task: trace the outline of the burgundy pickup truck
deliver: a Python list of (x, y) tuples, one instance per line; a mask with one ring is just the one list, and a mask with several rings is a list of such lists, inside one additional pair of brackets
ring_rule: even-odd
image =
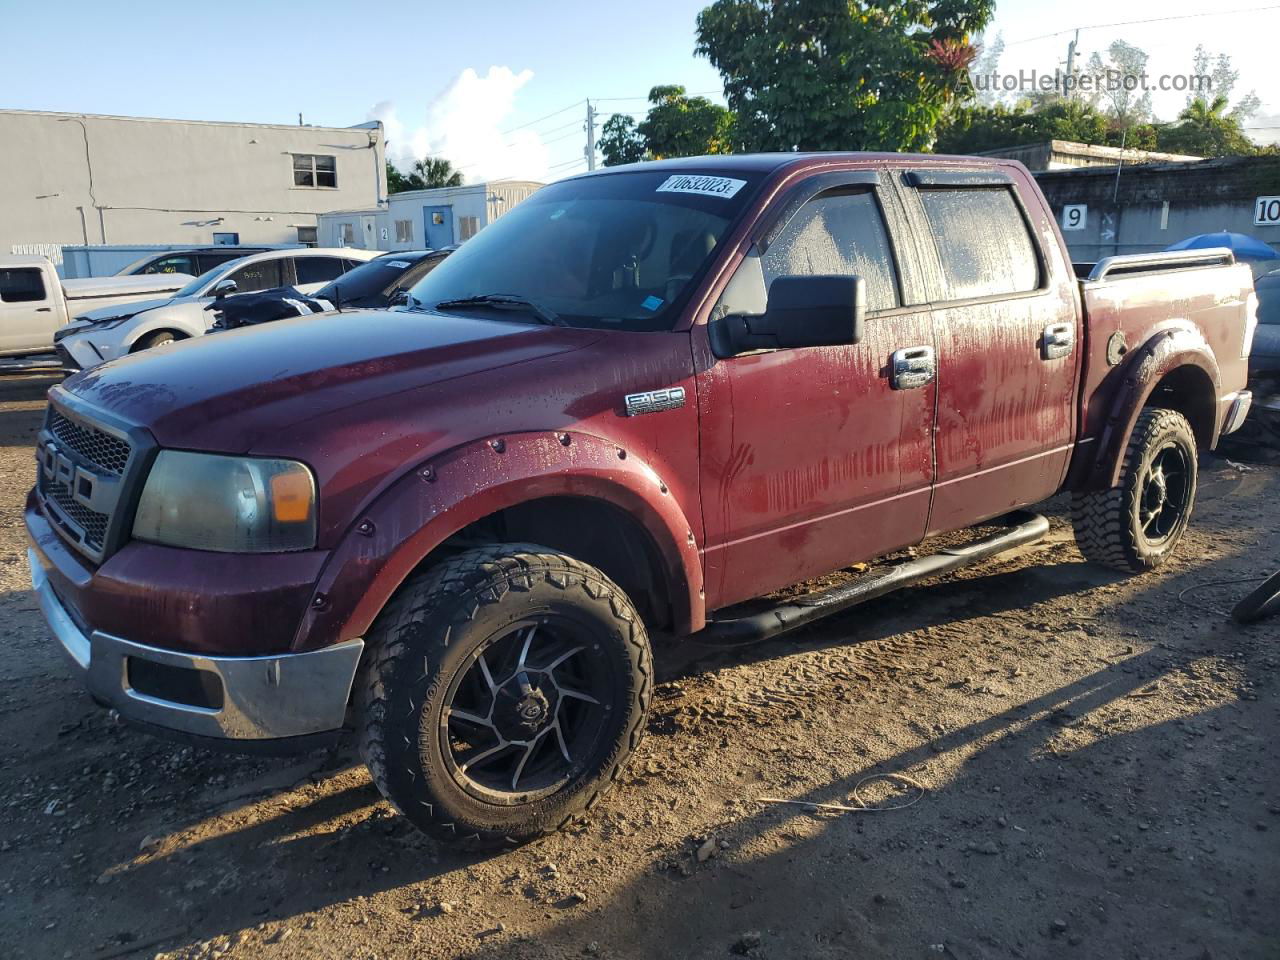
[[(1126, 571), (1154, 568), (1179, 542), (1195, 501), (1198, 453), (1241, 424), (1251, 401), (1244, 384), (1255, 309), (1250, 272), (1225, 250), (1125, 256), (1074, 268), (1045, 201), (1023, 166), (1003, 160), (893, 155), (791, 155), (693, 158), (611, 169), (551, 184), (492, 224), (413, 288), (404, 308), (324, 315), (223, 334), (103, 365), (53, 388), (37, 447), (38, 479), (26, 507), (33, 584), (51, 629), (96, 700), (141, 726), (248, 747), (308, 747), (352, 724), (377, 788), (414, 823), (447, 836), (524, 839), (557, 828), (598, 801), (640, 739), (653, 686), (649, 633), (700, 634), (719, 643), (760, 639), (1044, 534), (1045, 519), (1022, 510), (1066, 489), (1083, 554)], [(943, 534), (991, 521), (995, 526), (933, 554), (886, 563), (819, 593), (770, 599), (772, 592)]]

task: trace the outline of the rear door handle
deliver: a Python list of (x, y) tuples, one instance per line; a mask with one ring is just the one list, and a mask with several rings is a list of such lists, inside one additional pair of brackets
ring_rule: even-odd
[(1042, 334), (1041, 343), (1041, 355), (1043, 360), (1050, 360), (1059, 358), (1070, 354), (1074, 348), (1075, 336), (1074, 324), (1069, 323), (1055, 323), (1045, 327)]
[(920, 388), (933, 381), (936, 374), (936, 362), (934, 350), (931, 346), (919, 346), (897, 350), (891, 356), (891, 386), (898, 390)]
[(36, 312), (40, 312), (44, 313), (51, 312), (51, 307), (44, 307), (42, 308), (36, 308)]

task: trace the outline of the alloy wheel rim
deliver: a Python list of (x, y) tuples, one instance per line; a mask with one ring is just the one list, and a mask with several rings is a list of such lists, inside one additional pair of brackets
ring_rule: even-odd
[(1144, 473), (1138, 500), (1138, 522), (1143, 537), (1151, 546), (1167, 542), (1177, 531), (1189, 504), (1191, 484), (1191, 466), (1185, 451), (1177, 443), (1170, 441), (1160, 448), (1151, 459)]
[(598, 657), (599, 647), (580, 624), (564, 618), (545, 618), (508, 625), (478, 646), (455, 674), (447, 694), (440, 722), (441, 749), (449, 773), (460, 788), (482, 800), (502, 804), (525, 803), (557, 792), (578, 774), (604, 734), (605, 718), (611, 708), (608, 702), (609, 678)]

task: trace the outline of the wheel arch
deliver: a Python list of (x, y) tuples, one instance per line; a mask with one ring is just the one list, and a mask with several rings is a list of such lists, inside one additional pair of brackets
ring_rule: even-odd
[[(642, 593), (632, 600), (678, 632), (693, 632), (704, 625), (702, 568), (692, 525), (666, 483), (641, 458), (601, 438), (577, 433), (536, 433), (476, 441), (418, 464), (351, 520), (351, 526), (332, 551), (292, 645), (299, 650), (364, 635), (380, 611), (410, 575), (452, 551), (503, 535), (569, 552), (586, 543), (591, 556), (576, 558), (599, 567), (622, 587)], [(568, 531), (556, 537), (555, 525), (571, 521), (596, 539)], [(608, 524), (603, 530), (587, 524)]]
[(1127, 358), (1121, 381), (1111, 401), (1108, 414), (1093, 455), (1073, 465), (1069, 488), (1082, 491), (1107, 489), (1118, 483), (1128, 442), (1143, 410), (1152, 407), (1168, 408), (1182, 414), (1189, 422), (1199, 447), (1208, 451), (1216, 446), (1220, 428), (1218, 399), (1221, 394), (1221, 375), (1212, 350), (1197, 330), (1179, 327), (1165, 330), (1149, 340)]

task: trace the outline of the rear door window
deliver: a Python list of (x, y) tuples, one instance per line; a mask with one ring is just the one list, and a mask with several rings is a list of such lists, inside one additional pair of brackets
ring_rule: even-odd
[(294, 258), (294, 263), (296, 274), (296, 283), (303, 284), (325, 283), (344, 274), (344, 261), (338, 257), (319, 256)]
[(272, 259), (247, 264), (230, 272), (226, 278), (235, 281), (238, 293), (253, 292), (282, 286), (282, 259)]
[(940, 260), (945, 288), (942, 294), (947, 301), (1032, 291), (1040, 285), (1040, 261), (1026, 221), (1009, 187), (964, 187), (960, 188), (922, 188), (917, 192), (930, 226)]
[(36, 302), (46, 300), (46, 292), (41, 270), (37, 268), (0, 269), (0, 302), (11, 303)]
[(899, 284), (889, 236), (875, 195), (868, 189), (825, 193), (802, 206), (764, 253), (761, 263), (767, 286), (778, 276), (842, 275), (862, 277), (866, 283), (867, 307), (870, 312), (891, 309), (900, 305)]

